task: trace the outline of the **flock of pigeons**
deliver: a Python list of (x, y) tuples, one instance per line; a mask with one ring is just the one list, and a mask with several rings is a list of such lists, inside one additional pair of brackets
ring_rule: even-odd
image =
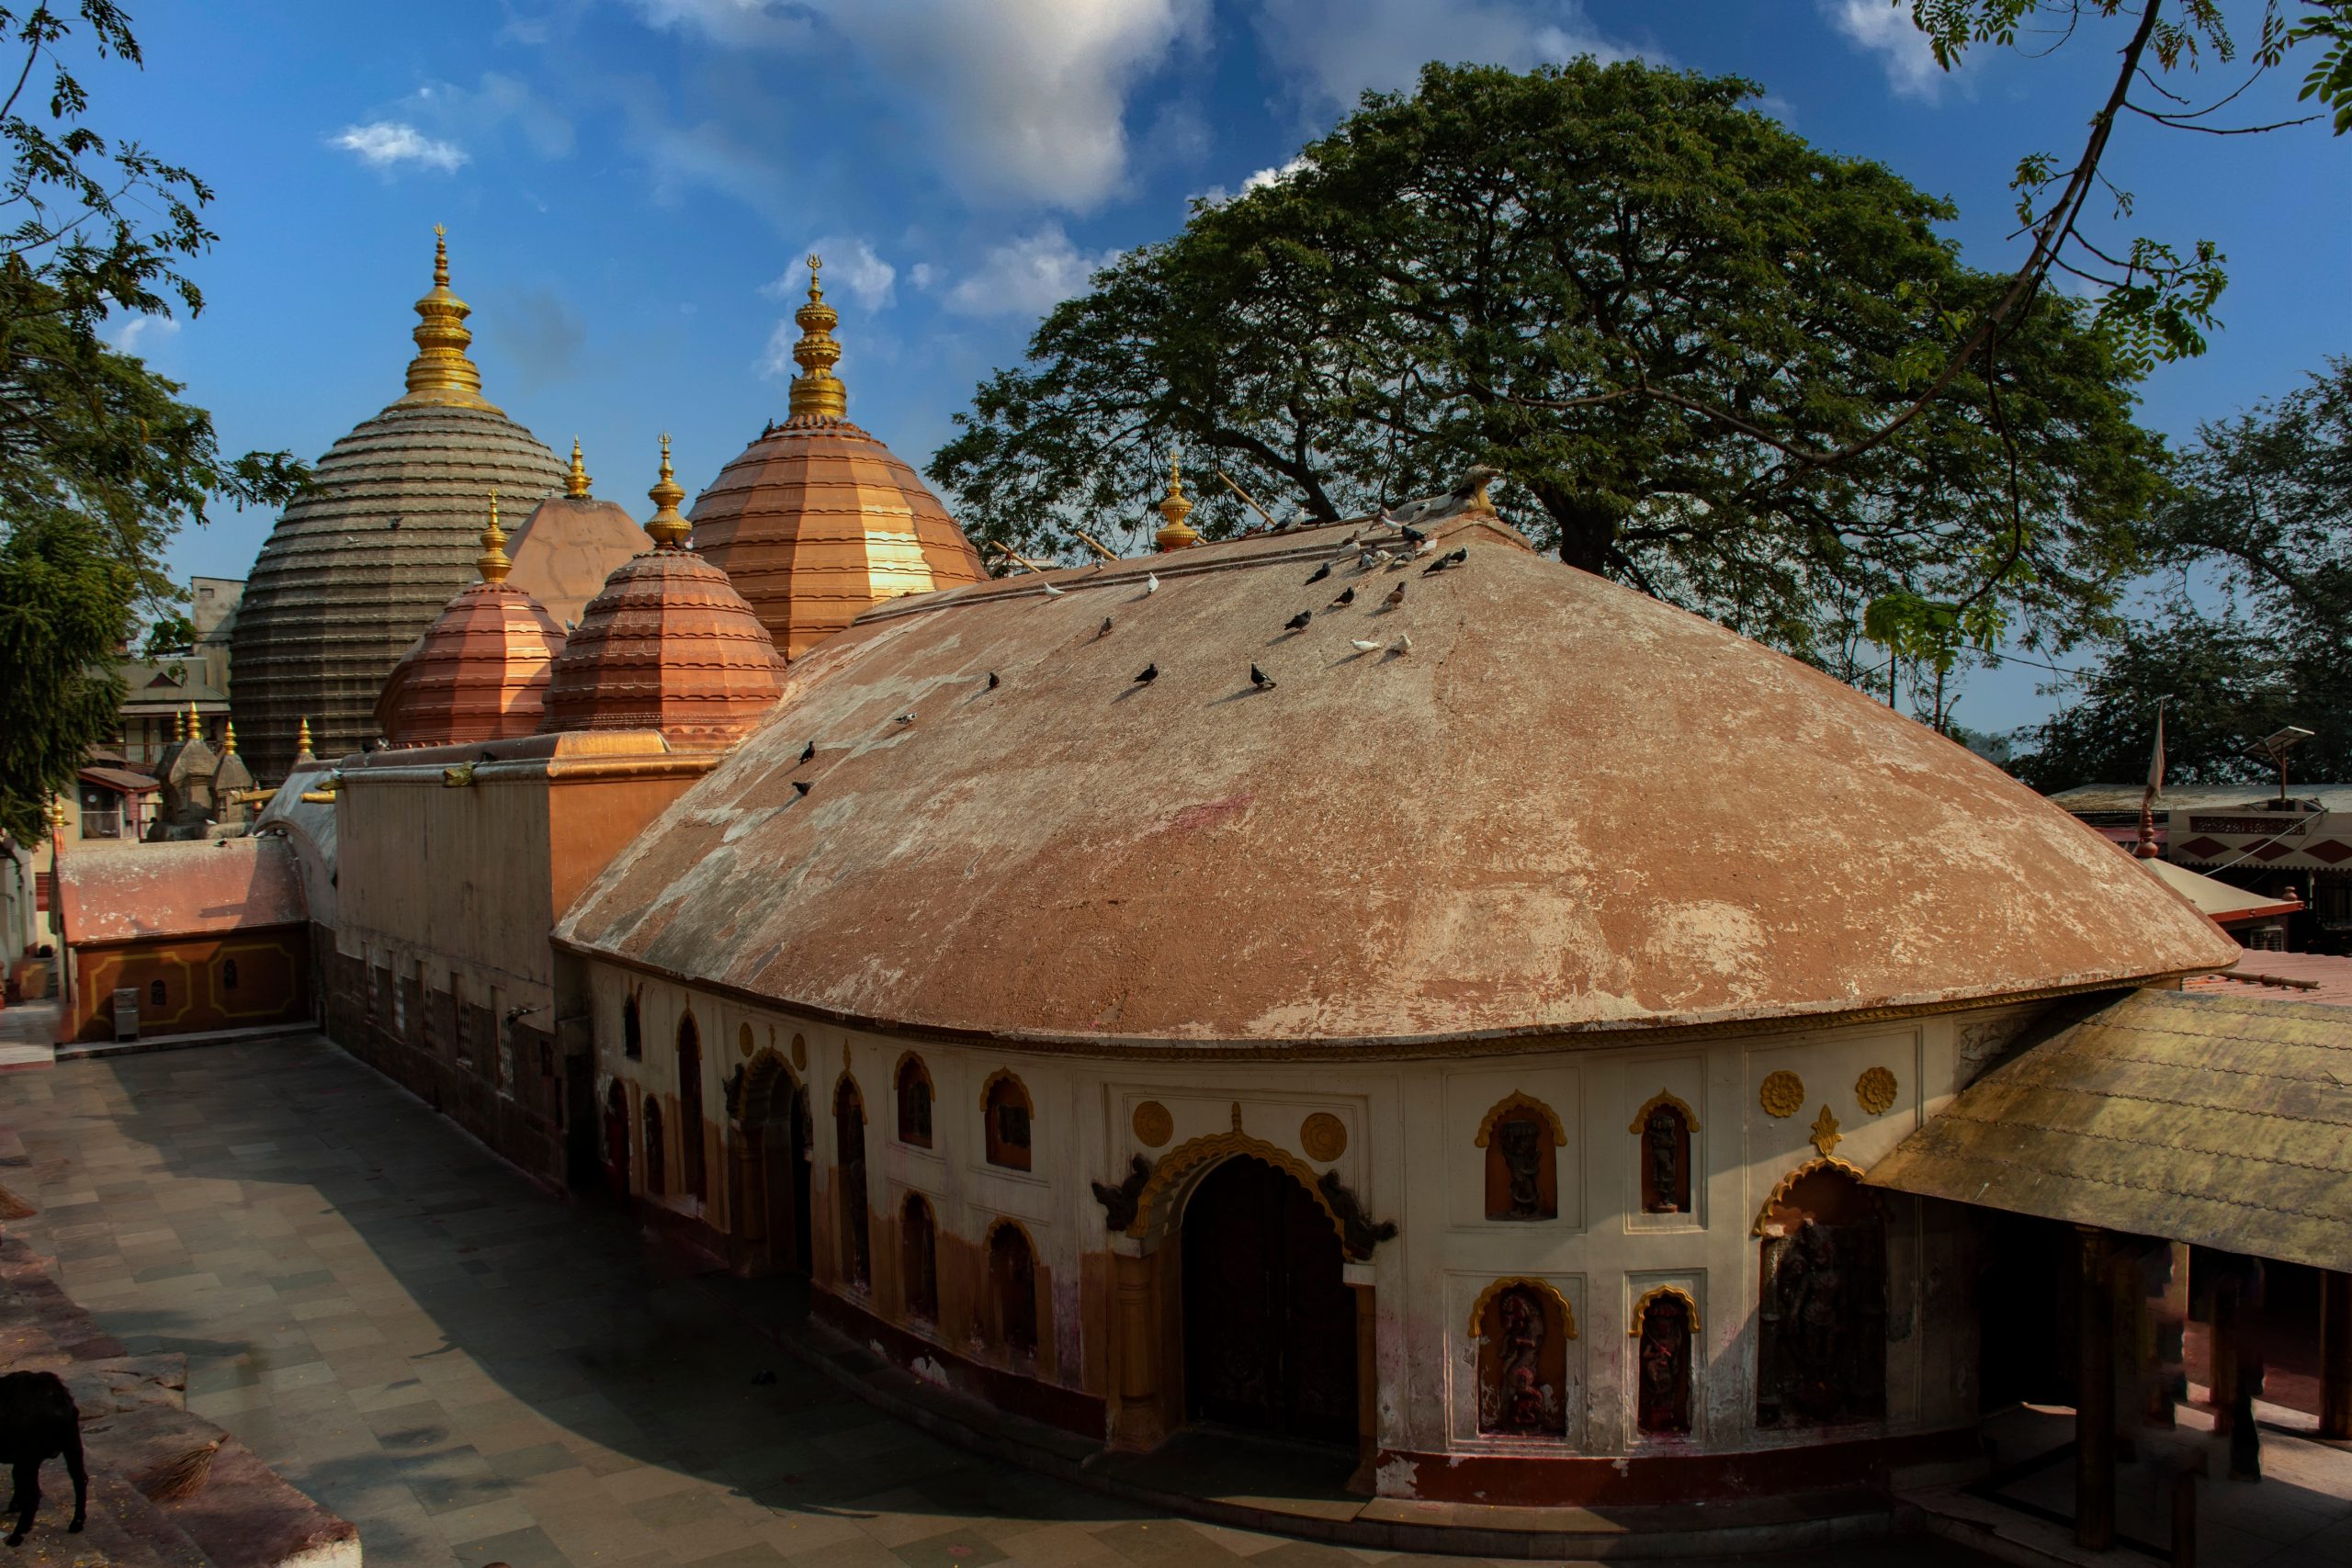
[[(1498, 477), (1497, 470), (1475, 467), (1451, 490), (1388, 510), (1339, 541), (1341, 550), (1354, 549), (1354, 570), (1361, 577), (1402, 570), (1437, 551), (1427, 526), (1469, 511), (1486, 486)], [(1408, 634), (1400, 633), (1393, 639), (1350, 637), (1358, 656), (1384, 651), (1394, 657), (1409, 653), (1414, 646)], [(1426, 577), (1456, 570), (1467, 563), (1468, 548), (1464, 545), (1426, 562), (1420, 574)], [(1322, 608), (1325, 615), (1352, 607), (1358, 599), (1360, 584), (1349, 584)], [(1283, 624), (1281, 639), (1305, 633), (1317, 612), (1304, 608)], [(1381, 599), (1379, 613), (1394, 611), (1406, 601), (1408, 581), (1399, 579)], [(1330, 579), (1347, 558), (1343, 555), (1319, 566), (1303, 584), (1309, 588)], [(1253, 660), (1248, 673), (1253, 690), (1272, 690), (1278, 683)], [(1161, 674), (1155, 660), (1131, 679), (1133, 687), (1150, 686)], [(1162, 586), (1156, 572), (1148, 572), (1143, 594), (1148, 598)], [(1039, 584), (1048, 600), (1064, 596), (1068, 591), (1047, 581)], [(1112, 634), (1114, 618), (1105, 615), (1095, 634), (1096, 641)], [(803, 767), (816, 758), (817, 745), (812, 739), (797, 758)], [(810, 791), (809, 780), (793, 780), (795, 795), (805, 797)], [(993, 670), (987, 673), (985, 690), (996, 690), (1002, 682)], [(910, 711), (896, 715), (894, 724), (913, 725), (917, 716)]]

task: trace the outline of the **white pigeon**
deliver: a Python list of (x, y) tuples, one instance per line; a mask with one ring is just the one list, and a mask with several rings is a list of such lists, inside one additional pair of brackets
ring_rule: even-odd
[(1376, 640), (1370, 640), (1351, 638), (1351, 643), (1360, 653), (1368, 653), (1379, 650), (1383, 645)]
[(1424, 539), (1412, 550), (1412, 558), (1417, 558), (1429, 553), (1436, 548), (1436, 542), (1431, 539)]
[(1390, 647), (1390, 652), (1400, 655), (1409, 653), (1412, 648), (1412, 643), (1408, 634), (1400, 634)]
[(1065, 591), (1049, 582), (1046, 582), (1041, 584), (1045, 593), (1048, 596), (1062, 596)]
[(1147, 596), (1157, 592), (1160, 585), (1159, 581), (1155, 573), (1148, 573), (1146, 591)]

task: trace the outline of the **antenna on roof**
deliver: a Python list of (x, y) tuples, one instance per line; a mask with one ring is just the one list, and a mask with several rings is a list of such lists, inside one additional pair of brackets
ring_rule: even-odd
[(2289, 804), (2287, 754), (2293, 747), (2312, 737), (2313, 731), (2300, 727), (2287, 726), (2258, 740), (2245, 750), (2248, 756), (2271, 762), (2277, 770), (2278, 782), (2278, 805), (2283, 807)]

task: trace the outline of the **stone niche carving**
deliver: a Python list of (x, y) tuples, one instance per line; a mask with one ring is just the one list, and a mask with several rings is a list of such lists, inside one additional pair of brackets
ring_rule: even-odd
[(1691, 1134), (1699, 1123), (1688, 1104), (1670, 1092), (1661, 1091), (1642, 1107), (1628, 1127), (1640, 1137), (1639, 1187), (1645, 1213), (1688, 1213), (1691, 1212)]
[(1955, 1092), (1969, 1086), (2010, 1048), (2025, 1030), (2033, 1016), (2028, 1012), (2018, 1012), (1971, 1021), (1959, 1027), (1952, 1088)]
[(1663, 1286), (1645, 1294), (1636, 1305), (1633, 1333), (1637, 1339), (1636, 1429), (1646, 1435), (1688, 1435), (1691, 1429), (1692, 1347), (1697, 1325), (1696, 1313), (1689, 1294), (1679, 1290)]
[(1887, 1327), (1884, 1220), (1880, 1200), (1843, 1161), (1815, 1160), (1776, 1190), (1758, 1226), (1761, 1248), (1757, 1421), (1762, 1427), (1874, 1419), (1884, 1416)]
[(1486, 1435), (1560, 1440), (1566, 1438), (1566, 1343), (1576, 1336), (1575, 1321), (1566, 1303), (1549, 1284), (1527, 1280), (1505, 1280), (1488, 1286), (1474, 1307), (1472, 1329), (1477, 1339), (1478, 1405), (1479, 1432)]
[(1566, 1144), (1565, 1131), (1556, 1115), (1540, 1101), (1516, 1092), (1497, 1104), (1484, 1119), (1476, 1144), (1486, 1150), (1484, 1213), (1492, 1221), (1537, 1221), (1555, 1219), (1558, 1213), (1556, 1150)]

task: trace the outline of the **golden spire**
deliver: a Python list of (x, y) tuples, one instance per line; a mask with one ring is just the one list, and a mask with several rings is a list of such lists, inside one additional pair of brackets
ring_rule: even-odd
[(674, 480), (670, 452), (670, 436), (665, 433), (661, 437), (661, 464), (659, 479), (647, 494), (657, 505), (656, 514), (644, 526), (659, 547), (674, 548), (683, 547), (691, 530), (691, 524), (678, 513), (677, 506), (686, 493)]
[(195, 702), (192, 698), (187, 708), (187, 738), (191, 740), (201, 740), (203, 733), (203, 725)]
[(187, 724), (187, 715), (175, 709), (174, 714), (175, 723), (175, 741), (185, 742), (188, 738)]
[(230, 755), (235, 754), (237, 747), (233, 720), (224, 722), (224, 730), (223, 750), (225, 754)]
[(1155, 536), (1156, 546), (1162, 552), (1186, 547), (1198, 543), (1201, 536), (1185, 521), (1195, 504), (1184, 494), (1182, 484), (1180, 459), (1171, 455), (1170, 489), (1157, 508), (1165, 521)]
[(407, 392), (401, 403), (427, 403), (495, 410), (481, 395), (480, 371), (466, 355), (472, 334), (463, 323), (471, 308), (450, 291), (445, 230), (437, 224), (433, 288), (413, 306), (422, 321), (413, 333), (419, 350), (407, 369)]
[(793, 357), (804, 373), (790, 381), (789, 413), (794, 419), (806, 416), (839, 420), (845, 416), (846, 389), (831, 369), (841, 357), (841, 348), (831, 333), (838, 320), (838, 313), (823, 301), (820, 279), (820, 257), (813, 254), (808, 258), (810, 273), (808, 301), (794, 315), (804, 334), (793, 348)]
[(503, 583), (513, 564), (503, 549), (508, 537), (500, 527), (496, 490), (490, 491), (488, 524), (479, 538), (484, 550), (476, 562), (483, 582)]
[(303, 716), (300, 721), (298, 735), (298, 757), (308, 757), (312, 755), (314, 742), (307, 719), (307, 716)]
[(575, 499), (582, 499), (590, 496), (591, 479), (584, 468), (582, 447), (579, 438), (575, 437), (566, 480), (566, 496)]

